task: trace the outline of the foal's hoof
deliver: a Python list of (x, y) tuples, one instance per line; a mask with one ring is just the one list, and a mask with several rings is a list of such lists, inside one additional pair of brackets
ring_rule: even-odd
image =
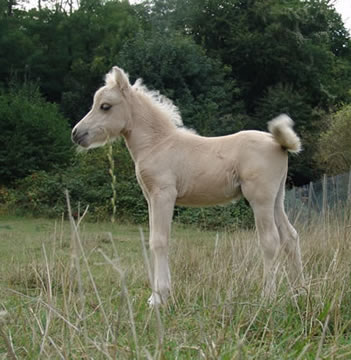
[(162, 303), (160, 296), (156, 293), (154, 293), (149, 297), (148, 302), (149, 307), (153, 307), (157, 305), (161, 305)]

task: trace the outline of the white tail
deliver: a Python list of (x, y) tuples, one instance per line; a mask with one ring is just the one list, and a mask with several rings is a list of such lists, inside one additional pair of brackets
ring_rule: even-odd
[(268, 127), (269, 131), (275, 139), (282, 147), (288, 151), (293, 153), (297, 153), (301, 151), (301, 143), (300, 139), (294, 131), (293, 128), (294, 122), (287, 114), (282, 114), (268, 122)]

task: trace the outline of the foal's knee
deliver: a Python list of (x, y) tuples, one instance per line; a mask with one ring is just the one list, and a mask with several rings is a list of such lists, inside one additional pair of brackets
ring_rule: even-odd
[(165, 239), (164, 241), (151, 240), (149, 246), (150, 244), (150, 250), (152, 254), (157, 256), (157, 255), (161, 256), (168, 253), (168, 243)]

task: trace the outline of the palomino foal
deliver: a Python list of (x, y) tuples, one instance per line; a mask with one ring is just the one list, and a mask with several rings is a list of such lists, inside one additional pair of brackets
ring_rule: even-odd
[(275, 293), (275, 275), (278, 264), (278, 256), (284, 248), (291, 268), (290, 274), (293, 282), (303, 279), (302, 266), (298, 234), (290, 223), (284, 210), (284, 199), (288, 160), (288, 152), (299, 152), (301, 148), (300, 140), (292, 129), (293, 121), (286, 115), (281, 115), (270, 122), (268, 126), (270, 133), (257, 131), (244, 131), (226, 136), (209, 138), (200, 136), (182, 127), (182, 123), (178, 110), (169, 99), (148, 90), (138, 81), (132, 86), (127, 76), (122, 69), (115, 67), (105, 76), (105, 85), (95, 92), (92, 109), (72, 130), (72, 141), (85, 148), (90, 148), (102, 145), (122, 134), (135, 164), (136, 176), (148, 204), (150, 229), (150, 245), (154, 269), (154, 282), (149, 304), (165, 303), (170, 292), (171, 282), (168, 259), (168, 248), (173, 212), (175, 204), (196, 206), (205, 206), (225, 203), (243, 196), (248, 200), (253, 210), (264, 261), (264, 292), (267, 296)]

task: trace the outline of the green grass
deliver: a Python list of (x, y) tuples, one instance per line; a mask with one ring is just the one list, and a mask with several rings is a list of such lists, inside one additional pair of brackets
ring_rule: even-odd
[[(137, 226), (106, 223), (92, 224), (82, 222), (78, 237), (67, 221), (58, 220), (0, 217), (0, 312), (0, 359), (269, 359), (351, 359), (351, 228), (337, 220), (300, 229), (303, 256), (307, 280), (305, 287), (296, 292), (291, 289), (283, 267), (278, 280), (278, 296), (270, 302), (261, 298), (262, 282), (262, 261), (254, 231), (242, 231), (217, 233), (201, 231), (176, 225), (173, 229), (170, 256), (173, 285), (173, 294), (168, 306), (152, 309), (147, 306), (150, 289), (142, 248), (140, 231)], [(147, 227), (143, 228), (147, 238)]]

